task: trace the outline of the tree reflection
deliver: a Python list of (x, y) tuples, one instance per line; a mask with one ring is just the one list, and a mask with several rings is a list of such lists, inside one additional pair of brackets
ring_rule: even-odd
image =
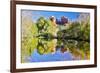
[[(64, 25), (58, 25), (56, 24), (55, 26), (55, 22), (53, 20), (51, 21), (48, 19), (43, 18), (45, 17), (41, 17), (36, 21), (38, 22), (34, 23), (29, 19), (26, 20), (28, 21), (23, 20), (23, 26), (24, 26), (22, 30), (22, 34), (21, 47), (22, 45), (21, 49), (22, 54), (21, 58), (23, 63), (24, 62), (26, 61), (24, 60), (26, 56), (31, 56), (32, 53), (34, 53), (34, 49), (37, 49), (37, 51), (40, 55), (49, 54), (53, 54), (58, 50), (60, 50), (62, 54), (63, 53), (68, 52), (72, 54), (73, 58), (73, 60), (77, 60), (80, 59), (78, 60), (90, 59), (90, 24), (89, 19), (84, 22), (86, 23), (82, 22), (81, 23), (76, 21), (77, 22), (68, 23), (64, 23)], [(28, 29), (25, 27), (27, 24)]]

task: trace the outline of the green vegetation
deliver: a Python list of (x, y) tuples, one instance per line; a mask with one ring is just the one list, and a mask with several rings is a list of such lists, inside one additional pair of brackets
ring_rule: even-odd
[(37, 49), (37, 52), (42, 55), (45, 54), (51, 53), (56, 51), (58, 49), (55, 47), (61, 48), (62, 53), (63, 52), (68, 51), (73, 55), (74, 59), (79, 57), (81, 58), (79, 59), (89, 59), (90, 57), (90, 23), (89, 21), (85, 21), (88, 23), (81, 22), (83, 23), (77, 22), (73, 22), (65, 25), (67, 26), (63, 29), (58, 29), (62, 27), (62, 25), (56, 26), (53, 25), (49, 19), (45, 19), (44, 17), (40, 17), (35, 24), (31, 19), (27, 18), (22, 19), (22, 35), (21, 39), (22, 37), (21, 44), (21, 59), (22, 63), (28, 61), (24, 59), (29, 56), (33, 53), (34, 49)]
[(85, 24), (77, 22), (76, 22), (69, 24), (67, 28), (64, 30), (58, 31), (58, 46), (62, 46), (62, 41), (65, 49), (69, 49), (70, 52), (75, 56), (76, 55), (77, 56), (81, 56), (81, 59), (89, 59), (90, 52), (89, 54), (90, 50), (90, 25), (88, 21), (86, 24)]

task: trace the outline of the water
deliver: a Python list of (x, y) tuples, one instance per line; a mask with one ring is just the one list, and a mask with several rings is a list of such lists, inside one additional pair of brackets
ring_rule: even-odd
[(67, 61), (72, 60), (72, 57), (71, 53), (67, 52), (62, 53), (60, 50), (58, 50), (54, 53), (45, 54), (41, 55), (38, 53), (36, 49), (35, 49), (31, 56), (30, 55), (30, 60), (28, 61), (33, 62), (47, 62), (51, 61), (49, 62), (54, 61)]

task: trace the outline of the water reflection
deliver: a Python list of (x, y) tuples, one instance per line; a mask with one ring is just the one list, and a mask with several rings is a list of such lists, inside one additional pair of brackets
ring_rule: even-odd
[(72, 54), (67, 50), (69, 49), (67, 49), (62, 45), (64, 44), (59, 45), (58, 42), (59, 42), (57, 38), (53, 38), (49, 39), (46, 37), (45, 37), (41, 36), (43, 37), (38, 37), (38, 43), (37, 47), (34, 51), (30, 57), (29, 61), (30, 60), (32, 62), (42, 62), (55, 61), (66, 61), (74, 59), (73, 58)]
[(35, 49), (31, 57), (30, 56), (30, 61), (33, 62), (42, 62), (55, 61), (65, 61), (72, 60), (72, 57), (71, 53), (67, 52), (63, 53), (59, 50), (58, 49), (55, 53), (51, 54), (52, 53), (40, 55), (37, 51), (37, 49)]
[(83, 41), (78, 42), (74, 40), (69, 39), (62, 37), (56, 37), (49, 35), (51, 34), (48, 34), (44, 35), (40, 35), (36, 37), (34, 37), (34, 40), (37, 39), (39, 40), (35, 43), (37, 43), (36, 49), (35, 47), (34, 51), (30, 52), (32, 53), (30, 57), (29, 58), (29, 62), (41, 62), (56, 61), (63, 61), (76, 60), (87, 59), (87, 55), (80, 49), (76, 47), (78, 47), (78, 43), (87, 43)]
[(89, 20), (84, 23), (85, 22), (79, 23), (81, 22), (76, 22), (66, 23), (66, 25), (59, 25), (55, 23), (55, 19), (53, 22), (51, 18), (49, 19), (45, 19), (44, 17), (40, 17), (35, 23), (29, 23), (30, 21), (26, 24), (26, 22), (24, 23), (22, 31), (21, 48), (21, 61), (22, 63), (29, 62), (37, 62), (54, 61), (63, 61), (67, 60), (65, 61), (72, 60), (85, 60), (90, 59), (90, 24)]

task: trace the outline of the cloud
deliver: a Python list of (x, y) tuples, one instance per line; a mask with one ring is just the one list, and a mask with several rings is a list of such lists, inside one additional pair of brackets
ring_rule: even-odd
[(33, 22), (37, 22), (35, 21), (40, 17), (44, 15), (40, 15), (42, 14), (38, 11), (32, 10), (22, 10), (22, 11), (21, 15), (23, 20), (25, 18), (32, 19)]
[(32, 17), (32, 11), (26, 10), (22, 10), (22, 14), (21, 12), (22, 16), (23, 17)]

